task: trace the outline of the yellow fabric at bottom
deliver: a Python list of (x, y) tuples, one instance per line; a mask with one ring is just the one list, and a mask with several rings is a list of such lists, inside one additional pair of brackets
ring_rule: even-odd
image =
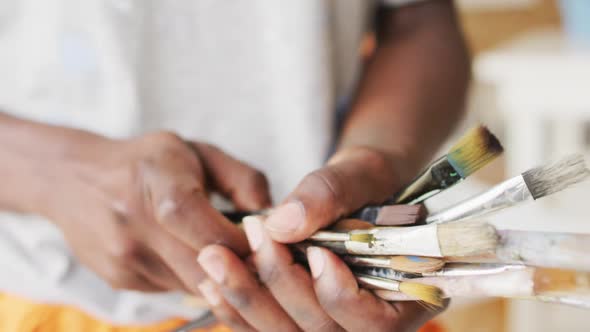
[[(0, 293), (0, 332), (167, 332), (183, 325), (187, 321), (180, 319), (174, 319), (147, 326), (117, 326), (97, 320), (77, 309), (67, 306), (35, 303), (16, 296)], [(418, 332), (445, 332), (444, 328), (432, 320), (421, 328)], [(231, 330), (221, 325), (217, 325), (207, 329), (195, 330), (201, 332), (230, 332)]]
[[(16, 296), (0, 293), (0, 332), (113, 332), (163, 332), (170, 331), (186, 323), (186, 321), (181, 319), (173, 319), (147, 326), (115, 326), (109, 323), (103, 322), (93, 318), (78, 309), (67, 306), (35, 303)], [(216, 326), (209, 329), (199, 331), (223, 332), (230, 331), (222, 326)]]

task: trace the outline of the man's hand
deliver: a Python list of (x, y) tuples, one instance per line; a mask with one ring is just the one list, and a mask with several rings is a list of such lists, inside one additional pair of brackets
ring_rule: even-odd
[(220, 320), (237, 330), (286, 331), (307, 330), (328, 331), (413, 331), (436, 314), (415, 302), (388, 303), (376, 297), (372, 292), (359, 288), (353, 275), (346, 265), (334, 254), (322, 248), (312, 247), (306, 252), (312, 275), (301, 265), (296, 264), (291, 253), (284, 244), (300, 241), (330, 223), (368, 203), (378, 203), (386, 199), (399, 185), (395, 169), (395, 161), (379, 151), (363, 148), (354, 148), (340, 151), (328, 162), (327, 166), (307, 176), (285, 202), (272, 213), (264, 223), (250, 218), (244, 225), (253, 254), (252, 259), (259, 278), (230, 250), (222, 246), (214, 245), (204, 248), (199, 255), (199, 262), (210, 278), (198, 286)]
[(46, 199), (42, 213), (54, 221), (79, 259), (116, 288), (147, 291), (184, 290), (197, 293), (197, 284), (204, 277), (196, 261), (199, 249), (213, 243), (222, 244), (243, 256), (249, 252), (245, 235), (209, 204), (208, 194), (213, 190), (231, 199), (238, 209), (255, 210), (269, 206), (270, 200), (265, 177), (252, 168), (230, 157), (218, 149), (209, 145), (185, 141), (170, 132), (157, 133), (126, 141), (117, 141), (77, 131), (68, 133), (70, 142), (75, 141), (60, 160), (49, 162), (44, 169), (48, 173), (46, 186), (54, 192)]

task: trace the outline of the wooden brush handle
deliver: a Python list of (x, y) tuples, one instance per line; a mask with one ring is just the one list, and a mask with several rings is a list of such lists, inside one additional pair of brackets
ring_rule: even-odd
[(369, 229), (375, 227), (372, 223), (364, 221), (357, 219), (344, 219), (337, 222), (330, 228), (331, 230), (345, 232), (357, 229)]
[(539, 295), (547, 293), (563, 293), (590, 294), (590, 273), (571, 270), (544, 268), (536, 268), (534, 275), (534, 286), (535, 294)]

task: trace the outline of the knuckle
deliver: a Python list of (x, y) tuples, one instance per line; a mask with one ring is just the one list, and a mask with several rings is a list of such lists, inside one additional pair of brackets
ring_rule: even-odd
[(223, 150), (216, 146), (212, 144), (204, 142), (195, 142), (194, 145), (198, 151), (209, 154), (213, 153), (214, 154), (223, 154), (224, 152)]
[(162, 162), (181, 159), (186, 155), (187, 146), (183, 139), (175, 133), (166, 131), (162, 131), (148, 134), (139, 138), (139, 144), (138, 149), (140, 158), (136, 162), (135, 168), (139, 170), (150, 170), (155, 171)]
[(157, 160), (163, 158), (167, 159), (180, 158), (188, 151), (189, 151), (188, 146), (182, 138), (174, 132), (166, 131), (161, 131), (153, 133), (144, 136), (143, 143), (147, 158), (153, 159)]
[(136, 241), (129, 239), (120, 239), (117, 241), (112, 241), (108, 248), (107, 248), (109, 255), (118, 261), (125, 262), (129, 262), (137, 259), (140, 254), (141, 247)]
[(345, 206), (347, 201), (346, 192), (344, 189), (345, 179), (339, 174), (337, 170), (332, 167), (327, 167), (320, 170), (317, 170), (309, 174), (304, 178), (303, 183), (314, 189), (314, 191), (320, 200), (329, 208), (338, 210), (338, 207)]
[(257, 191), (264, 190), (268, 188), (268, 182), (266, 177), (261, 171), (254, 169), (249, 169), (246, 174), (244, 178), (244, 185), (248, 188), (253, 191)]
[(276, 285), (277, 281), (281, 281), (281, 272), (279, 268), (278, 268), (276, 264), (270, 264), (272, 265), (262, 267), (258, 271), (258, 276), (261, 282), (267, 286), (269, 288), (271, 288)]
[(168, 191), (158, 203), (156, 212), (157, 220), (167, 223), (176, 223), (185, 219), (184, 216), (187, 215), (188, 203), (193, 196), (199, 191), (199, 187), (195, 185), (191, 186), (182, 185), (178, 184), (171, 187)]
[(238, 286), (228, 287), (222, 290), (225, 300), (237, 310), (239, 311), (247, 308), (251, 306), (253, 298), (253, 294), (256, 290), (251, 287), (240, 285), (236, 285)]
[(154, 144), (161, 146), (175, 146), (179, 144), (184, 144), (183, 140), (180, 136), (175, 133), (171, 131), (159, 131), (148, 135), (150, 139)]
[(114, 277), (110, 279), (109, 283), (112, 288), (116, 290), (125, 290), (132, 289), (133, 287), (132, 283), (131, 283), (124, 279), (116, 278), (118, 277)]
[(318, 294), (318, 299), (322, 307), (328, 312), (336, 312), (341, 311), (342, 308), (352, 308), (357, 305), (357, 298), (356, 293), (344, 288), (339, 289), (339, 291), (321, 294)]
[(304, 332), (305, 331), (313, 332), (320, 331), (324, 332), (327, 331), (344, 331), (335, 321), (329, 318), (325, 318), (325, 319), (314, 322), (310, 322), (307, 326), (303, 327)]
[(117, 266), (111, 268), (108, 272), (105, 278), (112, 288), (115, 289), (121, 290), (134, 288), (136, 286), (134, 280), (130, 277), (128, 273), (121, 268)]
[(380, 174), (385, 173), (391, 173), (392, 169), (391, 160), (386, 154), (374, 149), (363, 148), (357, 152), (361, 155), (360, 159), (364, 161), (362, 162), (369, 167), (368, 168)]
[(397, 173), (394, 168), (393, 161), (390, 157), (383, 153), (376, 150), (366, 149), (362, 151), (363, 155), (362, 158), (364, 164), (366, 165), (366, 169), (370, 172), (370, 177), (373, 178), (377, 185), (375, 188), (381, 188), (385, 191), (383, 195), (390, 195), (390, 188), (392, 188), (398, 180)]

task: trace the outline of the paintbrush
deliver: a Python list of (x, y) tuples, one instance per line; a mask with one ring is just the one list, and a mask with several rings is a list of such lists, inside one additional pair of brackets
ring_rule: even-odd
[(542, 302), (560, 304), (586, 309), (590, 309), (590, 295), (582, 296), (575, 294), (564, 294), (560, 295), (539, 295), (534, 298)]
[[(416, 300), (422, 301), (437, 306), (442, 306), (442, 292), (438, 288), (431, 286), (422, 284), (418, 284), (410, 282), (403, 282), (388, 280), (381, 278), (376, 278), (366, 275), (362, 275), (355, 273), (355, 276), (360, 285), (373, 289), (377, 288), (382, 289), (386, 289), (390, 291), (401, 292), (407, 296)], [(307, 264), (306, 249), (312, 245), (308, 242), (300, 242), (290, 246), (291, 250), (294, 255), (294, 260), (305, 265)]]
[(431, 277), (453, 277), (472, 276), (494, 274), (510, 271), (525, 269), (527, 266), (520, 264), (507, 264), (485, 263), (477, 263), (473, 264), (463, 263), (451, 263), (438, 270), (434, 271), (427, 271), (419, 273), (399, 271), (391, 268), (375, 267), (355, 267), (352, 269), (356, 272), (372, 276), (402, 281), (407, 279), (411, 279)]
[(431, 272), (440, 270), (445, 264), (445, 260), (438, 258), (415, 256), (366, 256), (346, 255), (341, 257), (348, 265), (355, 267), (374, 267), (387, 268), (402, 272), (417, 273)]
[(583, 155), (572, 155), (550, 164), (534, 168), (525, 172), (520, 175), (505, 181), (478, 195), (474, 196), (446, 209), (426, 217), (426, 223), (442, 223), (480, 216), (527, 201), (538, 199), (565, 189), (587, 178), (590, 173), (587, 167)]
[(368, 206), (352, 214), (347, 218), (354, 218), (369, 222), (379, 226), (388, 226), (409, 225), (421, 222), (423, 223), (427, 213), (426, 208), (421, 204), (411, 205), (398, 204), (394, 205), (374, 206)]
[(421, 301), (438, 307), (443, 307), (443, 292), (437, 287), (424, 284), (409, 282), (404, 282), (357, 273), (354, 274), (359, 284), (365, 288), (381, 290), (386, 290), (392, 292), (397, 292), (415, 300)]
[[(447, 154), (432, 163), (406, 187), (400, 191), (392, 198), (380, 205), (365, 206), (351, 214), (346, 218), (359, 219), (381, 225), (395, 225), (410, 224), (414, 219), (419, 220), (420, 214), (424, 211), (410, 209), (403, 212), (401, 207), (393, 208), (387, 206), (397, 204), (417, 204), (456, 184), (489, 163), (503, 152), (503, 148), (497, 138), (484, 126), (480, 125), (470, 130), (451, 148)], [(258, 214), (267, 214), (269, 210), (262, 211), (244, 211), (222, 212), (231, 222), (238, 223), (246, 216)]]
[[(443, 290), (444, 297), (475, 297), (490, 296), (520, 298), (536, 298), (557, 297), (563, 295), (590, 295), (590, 273), (571, 270), (524, 267), (509, 269), (496, 273), (489, 273), (458, 276), (430, 277), (412, 280), (416, 283), (422, 283), (438, 287)], [(377, 295), (388, 300), (413, 300), (404, 294), (392, 292), (375, 291)], [(384, 280), (389, 278), (381, 276)]]
[(271, 209), (264, 209), (266, 210), (250, 211), (220, 211), (223, 215), (225, 217), (232, 222), (232, 223), (237, 224), (241, 223), (244, 218), (249, 216), (260, 215), (266, 216), (270, 214), (271, 213)]
[[(456, 257), (445, 257), (445, 260), (456, 262), (494, 262), (510, 264), (523, 264), (533, 266), (553, 268), (571, 269), (590, 272), (590, 234), (584, 234), (562, 233), (506, 230), (499, 230), (497, 233), (499, 237), (496, 249), (492, 254)], [(455, 224), (454, 222), (447, 224), (441, 224), (438, 226)]]
[(407, 186), (396, 194), (393, 198), (387, 201), (384, 205), (391, 204), (415, 204), (425, 200), (456, 184), (489, 163), (503, 152), (503, 148), (497, 138), (484, 126), (480, 125), (470, 130), (449, 150), (448, 154), (433, 162), (418, 176)]
[[(368, 222), (372, 225), (391, 226), (415, 224), (419, 222), (423, 223), (427, 213), (426, 209), (422, 204), (416, 205), (399, 205), (377, 206), (367, 206), (346, 217), (345, 219), (363, 221)], [(255, 215), (268, 215), (271, 210), (263, 210), (259, 211), (227, 211), (221, 212), (225, 217), (234, 223), (240, 223), (244, 217)]]
[(339, 254), (376, 255), (410, 255), (434, 257), (459, 256), (472, 256), (493, 253), (496, 249), (498, 238), (495, 228), (488, 223), (471, 221), (454, 223), (407, 227), (376, 227), (371, 229), (357, 230), (346, 232), (318, 231), (309, 238), (320, 245), (324, 246)]

